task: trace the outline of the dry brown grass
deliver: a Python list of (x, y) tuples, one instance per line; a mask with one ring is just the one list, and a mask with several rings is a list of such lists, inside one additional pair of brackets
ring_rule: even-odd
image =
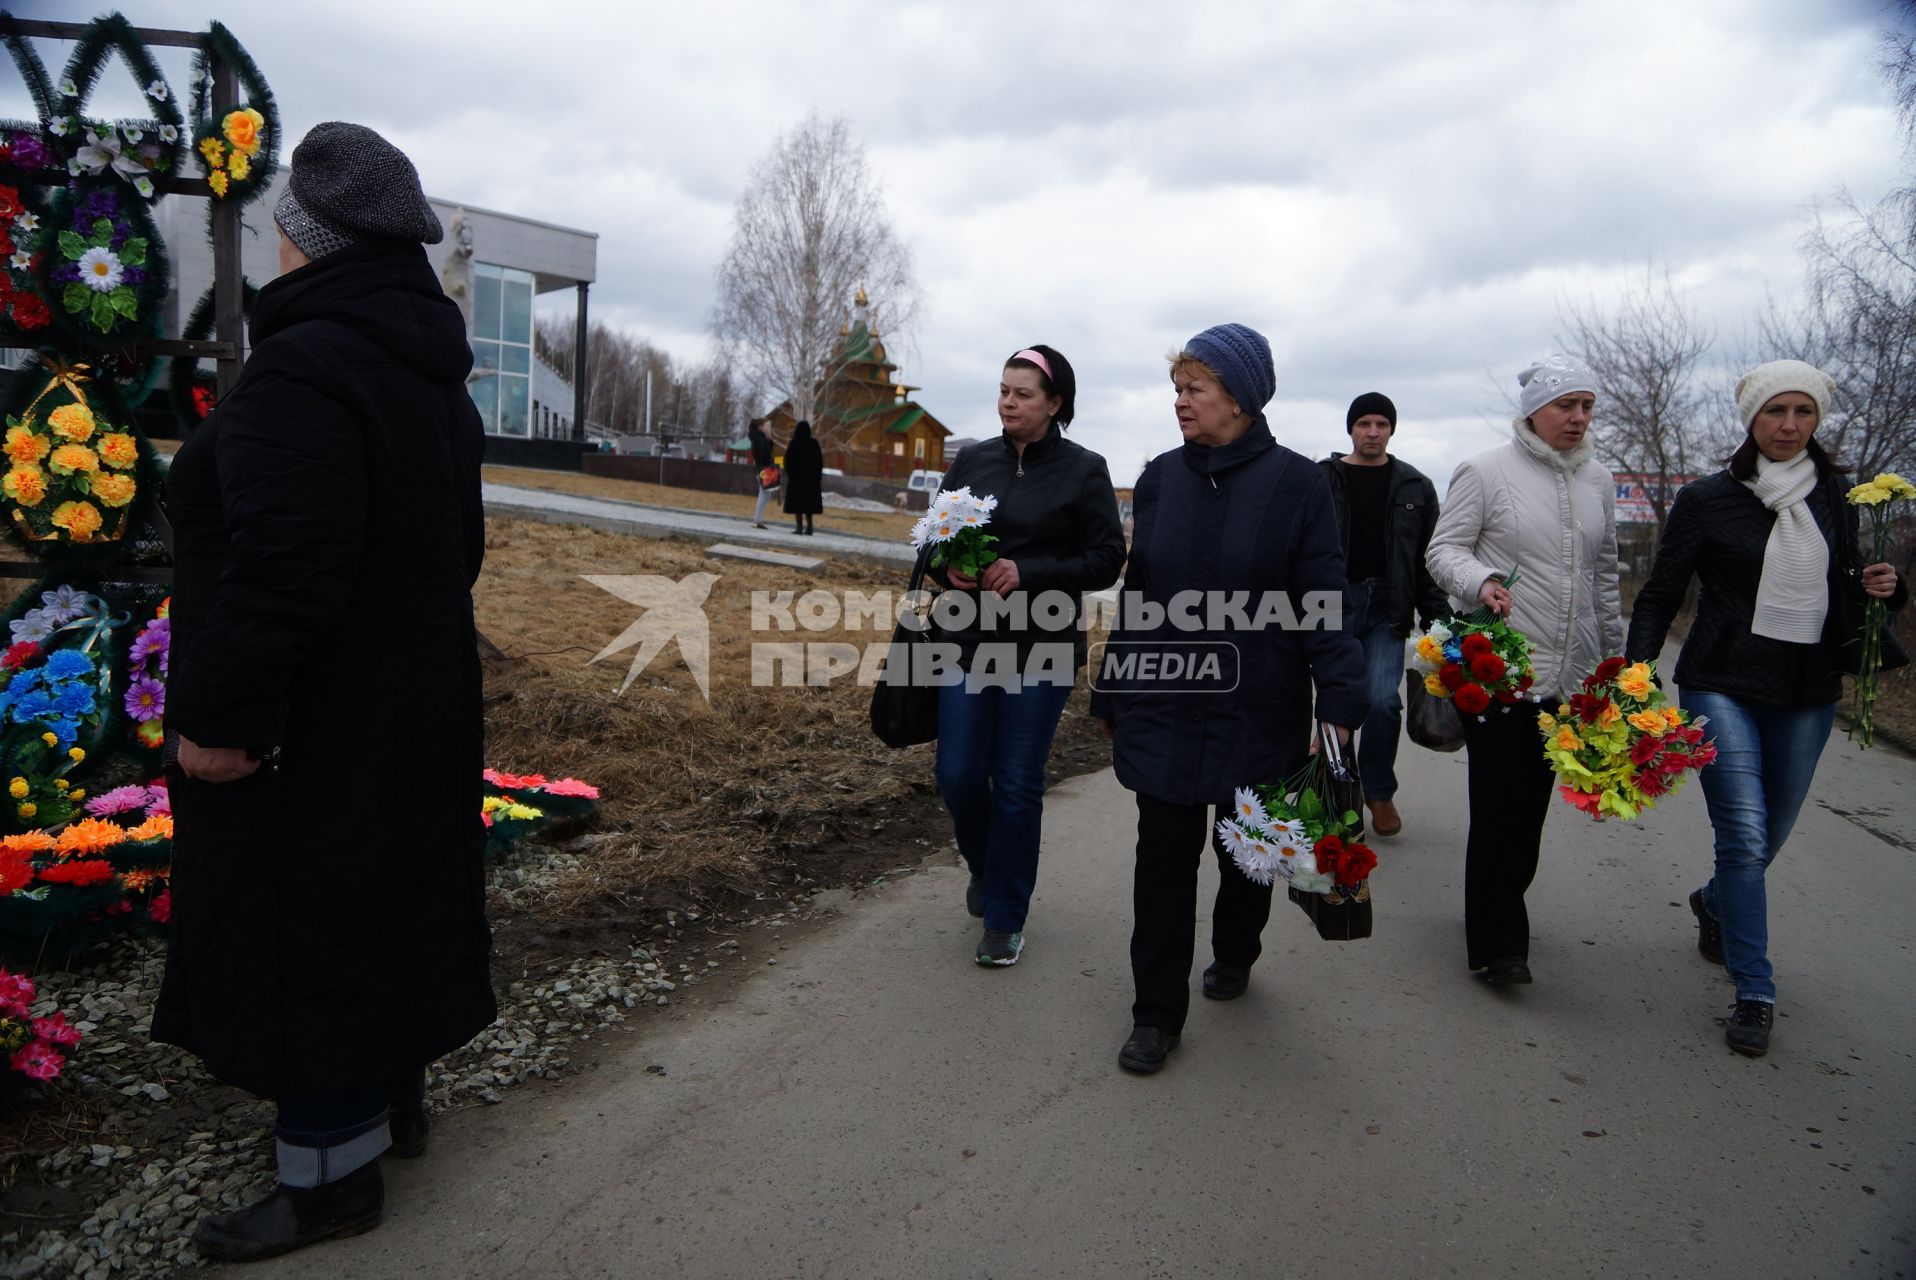
[[(501, 466), (485, 466), (484, 479), (496, 483), (726, 515), (750, 519), (756, 499), (743, 495), (719, 493), (561, 471)], [(917, 516), (910, 514), (856, 511), (828, 507), (813, 522), (818, 530), (905, 541)], [(774, 528), (790, 525), (775, 497), (767, 506), (766, 523)]]
[[(847, 679), (828, 687), (752, 687), (750, 618), (751, 591), (902, 587), (898, 568), (857, 560), (834, 562), (815, 575), (707, 557), (695, 542), (638, 538), (529, 521), (489, 520), (487, 564), (475, 594), (481, 631), (507, 655), (486, 664), (488, 758), (503, 771), (579, 775), (603, 788), (600, 825), (612, 838), (593, 844), (589, 869), (553, 898), (551, 911), (562, 914), (596, 898), (665, 887), (750, 885), (770, 860), (871, 832), (902, 799), (930, 787), (930, 747), (891, 751), (872, 738), (867, 719), (869, 692)], [(667, 647), (622, 695), (617, 692), (634, 651), (588, 661), (639, 616), (641, 610), (583, 580), (583, 574), (655, 574), (676, 579), (699, 570), (721, 574), (706, 602), (711, 638), (711, 701), (702, 697), (675, 644)], [(863, 643), (889, 638), (886, 631), (796, 633), (772, 638)], [(918, 833), (942, 841), (945, 831)]]

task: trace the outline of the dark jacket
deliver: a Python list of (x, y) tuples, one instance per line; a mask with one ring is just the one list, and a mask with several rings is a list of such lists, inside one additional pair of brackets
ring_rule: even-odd
[[(970, 489), (973, 494), (999, 499), (986, 531), (999, 539), (990, 549), (1017, 564), (1021, 593), (1028, 603), (1047, 590), (1071, 595), (1070, 614), (1057, 616), (1057, 626), (995, 627), (988, 631), (979, 624), (959, 631), (938, 627), (936, 639), (961, 645), (968, 665), (981, 640), (1013, 640), (1027, 652), (1030, 644), (1045, 640), (1071, 640), (1076, 664), (1084, 661), (1087, 637), (1078, 623), (1079, 593), (1104, 589), (1117, 580), (1125, 558), (1124, 535), (1105, 458), (1068, 439), (1055, 424), (1045, 438), (1026, 446), (1021, 456), (1004, 435), (963, 448), (943, 478), (941, 490)], [(942, 569), (930, 571), (933, 578), (948, 586), (947, 574)]]
[(823, 463), (822, 452), (808, 427), (796, 431), (784, 454), (785, 491), (782, 505), (786, 514), (815, 514), (822, 512), (822, 483)]
[(1264, 593), (1284, 593), (1299, 614), (1306, 612), (1306, 593), (1329, 592), (1341, 604), (1346, 581), (1328, 483), (1306, 458), (1277, 443), (1261, 422), (1234, 443), (1216, 448), (1187, 444), (1148, 463), (1133, 494), (1135, 528), (1115, 644), (1192, 641), (1235, 645), (1236, 687), (1214, 691), (1169, 691), (1143, 686), (1108, 691), (1099, 672), (1092, 712), (1114, 722), (1114, 758), (1119, 779), (1128, 789), (1176, 803), (1212, 803), (1241, 785), (1278, 782), (1294, 773), (1306, 759), (1313, 717), (1312, 684), (1316, 683), (1316, 717), (1348, 728), (1360, 725), (1368, 709), (1365, 661), (1355, 634), (1339, 629), (1290, 630), (1276, 627), (1181, 631), (1167, 618), (1151, 631), (1138, 626), (1133, 593), (1158, 606), (1184, 591), (1248, 593), (1252, 618)]
[[(1429, 573), (1424, 557), (1439, 515), (1439, 504), (1433, 483), (1409, 463), (1392, 456), (1386, 464), (1392, 473), (1388, 491), (1389, 528), (1386, 539), (1386, 604), (1391, 634), (1402, 639), (1409, 635), (1415, 619), (1425, 626), (1450, 614), (1448, 600)], [(1346, 477), (1335, 452), (1319, 463), (1329, 481), (1343, 552), (1348, 561), (1351, 541), (1350, 512), (1346, 497)]]
[(773, 465), (774, 445), (769, 435), (755, 427), (748, 427), (748, 438), (755, 468), (762, 469)]
[(205, 747), (281, 748), (282, 767), (227, 784), (203, 783), (168, 768), (176, 826), (169, 951), (151, 1034), (198, 1054), (215, 1077), (265, 1096), (332, 1093), (378, 1084), (457, 1048), (494, 1020), (483, 880), (481, 685), (470, 591), (483, 559), (482, 426), (463, 382), (472, 362), (462, 321), (418, 246), (356, 246), (296, 270), (261, 289), (250, 326), (255, 347), (238, 385), (180, 449), (166, 481), (166, 505), (177, 539), (166, 728)]
[[(1796, 709), (1834, 702), (1841, 697), (1840, 638), (1835, 633), (1833, 609), (1819, 643), (1803, 644), (1754, 635), (1751, 626), (1765, 552), (1776, 515), (1726, 470), (1685, 485), (1673, 503), (1648, 581), (1636, 596), (1625, 651), (1632, 660), (1656, 660), (1694, 574), (1700, 584), (1696, 615), (1679, 655), (1673, 679), (1679, 689), (1715, 692), (1757, 705)], [(1824, 537), (1831, 542), (1830, 590), (1852, 589), (1841, 581), (1837, 538), (1857, 547), (1860, 522), (1840, 480), (1831, 474), (1805, 500)], [(1907, 600), (1907, 587), (1901, 581), (1889, 607), (1900, 609)]]

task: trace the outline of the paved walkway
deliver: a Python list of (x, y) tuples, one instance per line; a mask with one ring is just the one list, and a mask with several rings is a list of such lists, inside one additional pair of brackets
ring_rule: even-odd
[[(486, 513), (590, 526), (614, 532), (680, 535), (762, 545), (803, 554), (852, 554), (912, 563), (913, 553), (905, 539), (889, 540), (829, 531), (827, 527), (806, 538), (792, 533), (788, 518), (768, 508), (768, 530), (759, 530), (746, 518), (486, 482), (481, 487)], [(830, 510), (814, 518), (814, 524), (830, 524)]]
[(1756, 1061), (1729, 1052), (1717, 1023), (1733, 997), (1724, 975), (1698, 958), (1685, 895), (1706, 875), (1711, 837), (1695, 783), (1640, 824), (1593, 824), (1563, 807), (1553, 813), (1533, 903), (1535, 987), (1491, 990), (1465, 974), (1460, 913), (1465, 759), (1404, 748), (1405, 835), (1381, 844), (1376, 938), (1328, 945), (1280, 900), (1248, 995), (1229, 1005), (1196, 999), (1183, 1045), (1158, 1077), (1125, 1076), (1114, 1060), (1128, 1027), (1132, 802), (1107, 771), (1056, 788), (1048, 802), (1042, 875), (1023, 963), (1007, 971), (975, 968), (961, 873), (950, 859), (851, 904), (844, 920), (793, 945), (717, 1005), (680, 1007), (600, 1071), (552, 1092), (443, 1121), (426, 1161), (388, 1164), (388, 1222), (377, 1232), (248, 1270), (263, 1277), (610, 1277), (1883, 1277), (1916, 1275), (1916, 858), (1916, 770), (1894, 749), (1864, 753), (1833, 741), (1797, 831), (1770, 879), (1781, 1006), (1771, 1055)]

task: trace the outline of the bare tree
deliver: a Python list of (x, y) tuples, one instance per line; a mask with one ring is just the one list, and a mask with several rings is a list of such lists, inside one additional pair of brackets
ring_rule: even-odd
[(819, 420), (818, 391), (841, 371), (839, 329), (855, 291), (862, 286), (882, 307), (888, 332), (901, 335), (916, 319), (918, 291), (909, 250), (893, 231), (880, 188), (845, 118), (822, 119), (815, 113), (781, 138), (753, 169), (736, 207), (732, 238), (718, 273), (713, 329), (731, 356), (733, 368), (755, 392), (773, 401), (788, 400), (796, 417), (813, 421), (814, 433), (827, 448), (849, 433), (851, 424)]
[(1712, 460), (1718, 395), (1708, 385), (1706, 361), (1715, 343), (1715, 333), (1677, 293), (1666, 271), (1647, 266), (1641, 283), (1628, 288), (1612, 309), (1601, 308), (1595, 301), (1560, 304), (1561, 343), (1597, 375), (1601, 427), (1594, 435), (1596, 452), (1614, 470), (1643, 474), (1659, 540), (1676, 487)]

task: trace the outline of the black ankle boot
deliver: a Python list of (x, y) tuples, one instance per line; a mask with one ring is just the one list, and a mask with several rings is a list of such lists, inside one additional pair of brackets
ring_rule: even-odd
[(1700, 954), (1707, 960), (1719, 966), (1724, 964), (1721, 927), (1720, 923), (1709, 915), (1703, 904), (1701, 890), (1696, 890), (1689, 896), (1689, 904), (1696, 919), (1698, 928), (1697, 947)]
[(430, 1126), (425, 1104), (426, 1071), (422, 1068), (407, 1074), (395, 1083), (390, 1100), (389, 1123), (391, 1142), (386, 1154), (403, 1159), (416, 1158), (425, 1155)]
[(1757, 1000), (1737, 1000), (1726, 1030), (1726, 1041), (1732, 1049), (1747, 1056), (1763, 1056), (1768, 1050), (1773, 1022), (1774, 1004)]
[(379, 1225), (383, 1211), (383, 1183), (376, 1160), (338, 1181), (308, 1189), (278, 1185), (268, 1197), (237, 1211), (208, 1217), (199, 1223), (192, 1237), (202, 1256), (215, 1261), (244, 1262), (274, 1257), (320, 1241), (363, 1233)]

